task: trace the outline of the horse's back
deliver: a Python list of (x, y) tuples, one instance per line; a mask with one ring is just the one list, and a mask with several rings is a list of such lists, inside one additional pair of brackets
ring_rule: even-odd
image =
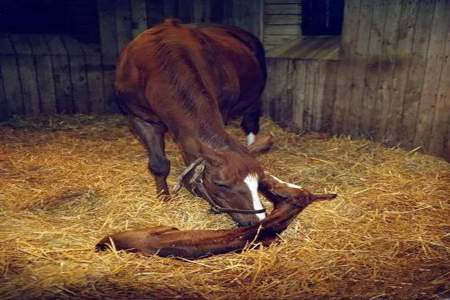
[[(116, 80), (116, 89), (119, 94), (127, 96), (124, 103), (133, 111), (140, 107), (140, 114), (147, 109), (157, 115), (164, 114), (164, 105), (180, 105), (188, 109), (196, 103), (195, 95), (206, 95), (211, 104), (219, 108), (224, 119), (230, 118), (243, 113), (248, 107), (259, 104), (259, 97), (265, 84), (266, 72), (264, 50), (258, 39), (251, 34), (241, 29), (235, 27), (216, 25), (203, 25), (181, 24), (177, 21), (171, 20), (166, 21), (143, 32), (124, 49), (119, 59)], [(193, 99), (184, 99), (192, 96)], [(176, 101), (171, 103), (165, 102)]]

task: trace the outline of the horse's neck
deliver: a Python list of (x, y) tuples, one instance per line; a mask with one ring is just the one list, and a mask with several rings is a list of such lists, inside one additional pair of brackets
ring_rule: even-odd
[(183, 153), (186, 163), (192, 163), (193, 161), (201, 156), (202, 147), (209, 147), (215, 150), (223, 150), (242, 153), (245, 152), (245, 147), (243, 146), (226, 132), (222, 124), (217, 124), (217, 122), (222, 122), (217, 120), (207, 124), (203, 123), (195, 130), (186, 130), (186, 132), (181, 133), (177, 140), (177, 142)]

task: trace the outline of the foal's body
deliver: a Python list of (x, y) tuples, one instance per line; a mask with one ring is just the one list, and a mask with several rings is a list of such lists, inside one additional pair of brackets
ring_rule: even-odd
[(116, 249), (137, 252), (147, 255), (157, 254), (164, 257), (169, 256), (190, 259), (201, 258), (233, 251), (241, 250), (251, 242), (261, 242), (267, 245), (276, 239), (278, 234), (285, 230), (298, 214), (311, 203), (317, 200), (333, 199), (336, 195), (332, 194), (326, 195), (314, 195), (303, 189), (277, 180), (275, 177), (271, 176), (262, 187), (263, 192), (274, 204), (274, 209), (268, 217), (255, 225), (249, 227), (224, 230), (197, 230), (181, 231), (175, 228), (162, 226), (143, 230), (128, 231), (105, 237), (97, 245), (97, 249), (103, 250), (113, 243)]

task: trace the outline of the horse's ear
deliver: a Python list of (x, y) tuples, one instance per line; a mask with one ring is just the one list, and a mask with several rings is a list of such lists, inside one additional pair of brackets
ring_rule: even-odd
[(263, 136), (258, 135), (256, 141), (247, 147), (248, 151), (252, 154), (257, 154), (269, 151), (273, 144), (272, 137), (271, 135)]

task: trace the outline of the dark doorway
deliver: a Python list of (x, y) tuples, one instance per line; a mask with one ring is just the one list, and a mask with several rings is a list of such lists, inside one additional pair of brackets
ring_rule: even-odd
[(95, 43), (99, 42), (98, 18), (97, 9), (97, 1), (93, 0), (2, 0), (0, 8), (0, 32), (36, 34), (67, 34), (83, 42), (90, 43)]
[(328, 35), (341, 35), (342, 31), (342, 27), (344, 6), (344, 0), (302, 0), (302, 33), (307, 36)]

